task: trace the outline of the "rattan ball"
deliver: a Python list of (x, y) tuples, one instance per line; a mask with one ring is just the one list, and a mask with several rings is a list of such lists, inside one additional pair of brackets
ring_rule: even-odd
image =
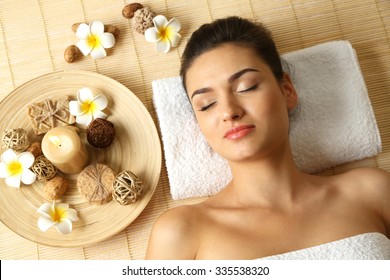
[(105, 119), (99, 118), (93, 120), (87, 127), (86, 131), (87, 135), (87, 140), (93, 147), (98, 148), (105, 148), (109, 146), (111, 144), (115, 137), (115, 129), (113, 123)]
[(143, 187), (142, 183), (136, 175), (129, 171), (123, 171), (117, 175), (113, 184), (113, 198), (121, 204), (124, 205), (130, 204), (136, 202), (139, 197), (140, 197), (142, 193)]
[(18, 152), (24, 151), (28, 148), (30, 144), (28, 139), (26, 130), (22, 129), (23, 128), (20, 128), (16, 129), (9, 129), (3, 132), (2, 140), (5, 146), (4, 145), (5, 148), (14, 150)]
[(37, 175), (37, 179), (44, 182), (51, 179), (55, 176), (57, 172), (57, 168), (45, 157), (42, 155), (35, 159), (35, 160), (31, 168), (32, 171)]

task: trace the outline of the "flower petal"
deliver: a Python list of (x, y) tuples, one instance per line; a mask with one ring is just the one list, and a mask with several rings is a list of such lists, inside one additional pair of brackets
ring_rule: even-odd
[(96, 96), (92, 101), (95, 105), (97, 109), (102, 110), (106, 108), (108, 103), (108, 101), (106, 97), (107, 96), (105, 96), (101, 94), (101, 95)]
[(94, 47), (90, 54), (93, 59), (98, 59), (106, 57), (106, 55), (107, 55), (105, 50), (103, 46), (102, 45), (98, 46), (95, 46), (95, 49)]
[(156, 51), (165, 52), (163, 53), (168, 53), (170, 49), (170, 44), (169, 40), (161, 40), (156, 43)]
[(84, 23), (81, 23), (78, 27), (77, 31), (76, 32), (76, 36), (78, 39), (82, 39), (86, 40), (90, 35), (90, 29), (88, 25)]
[(62, 234), (69, 234), (72, 230), (72, 222), (68, 219), (63, 219), (63, 220), (55, 225), (54, 225), (57, 230)]
[(113, 34), (107, 32), (102, 34), (98, 37), (100, 37), (100, 41), (103, 47), (106, 48), (112, 48), (115, 44), (115, 36), (114, 38)]
[(14, 175), (12, 175), (7, 177), (5, 180), (7, 185), (11, 187), (18, 188), (20, 187), (20, 182), (21, 176), (18, 174)]
[(144, 34), (146, 41), (153, 43), (157, 42), (161, 39), (161, 35), (155, 27), (151, 27), (147, 29)]
[(5, 178), (11, 175), (9, 172), (8, 167), (7, 169), (7, 165), (2, 162), (0, 162), (0, 178)]
[(89, 29), (90, 27), (90, 33), (94, 35), (99, 35), (104, 33), (104, 24), (100, 21), (92, 21), (90, 24)]
[(42, 214), (48, 217), (51, 217), (50, 212), (51, 214), (53, 204), (51, 203), (46, 203), (42, 204), (37, 210), (37, 213)]
[(31, 167), (34, 162), (35, 158), (33, 154), (30, 152), (23, 152), (18, 155), (18, 162), (24, 167), (22, 168), (27, 168)]
[(153, 18), (153, 22), (155, 27), (156, 27), (158, 31), (160, 31), (164, 29), (168, 23), (168, 21), (165, 16), (161, 15), (157, 15), (157, 16)]
[(95, 110), (97, 111), (93, 112), (93, 119), (102, 118), (102, 119), (106, 119), (107, 118), (107, 114), (106, 114), (101, 111)]
[(46, 231), (51, 227), (57, 223), (50, 218), (49, 218), (42, 216), (38, 219), (38, 223), (37, 223), (40, 230), (45, 232)]
[(180, 31), (181, 27), (181, 25), (179, 21), (175, 18), (173, 18), (167, 23), (166, 28), (170, 28), (175, 32), (176, 32)]
[(86, 126), (91, 122), (93, 118), (92, 114), (84, 114), (80, 115), (76, 117), (76, 121), (78, 124), (82, 124)]
[(72, 221), (78, 221), (79, 219), (77, 213), (78, 212), (74, 209), (69, 208), (67, 211), (66, 215), (69, 220)]
[(69, 108), (70, 114), (74, 115), (72, 116), (77, 116), (83, 114), (84, 112), (83, 110), (84, 108), (80, 102), (74, 100), (69, 102)]
[(17, 154), (11, 149), (7, 149), (1, 156), (1, 161), (7, 165), (13, 162), (17, 161)]
[(22, 174), (21, 176), (21, 180), (25, 185), (29, 185), (35, 182), (36, 178), (36, 174), (30, 170), (29, 169), (25, 169)]
[(177, 47), (178, 44), (181, 38), (181, 35), (179, 33), (174, 32), (170, 33), (170, 34), (168, 38), (170, 42), (171, 47)]
[(79, 89), (77, 96), (78, 101), (82, 103), (89, 103), (93, 100), (94, 96), (90, 88), (86, 87)]
[(76, 45), (78, 49), (82, 52), (84, 56), (86, 56), (92, 51), (93, 47), (93, 45), (89, 44), (87, 40), (83, 39), (81, 39), (81, 41), (80, 39)]

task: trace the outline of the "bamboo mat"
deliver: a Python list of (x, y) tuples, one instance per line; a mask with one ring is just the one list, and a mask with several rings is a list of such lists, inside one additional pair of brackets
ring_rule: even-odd
[[(153, 108), (151, 80), (178, 75), (180, 58), (190, 34), (200, 25), (217, 18), (233, 15), (256, 19), (267, 24), (273, 32), (276, 43), (281, 53), (299, 49), (332, 40), (349, 40), (357, 52), (377, 120), (383, 143), (383, 152), (376, 157), (336, 167), (322, 172), (324, 174), (335, 174), (360, 166), (377, 166), (390, 172), (390, 1), (384, 0), (213, 0), (204, 1), (165, 0), (139, 1), (145, 6), (149, 6), (155, 13), (164, 15), (168, 18), (177, 17), (182, 24), (182, 39), (178, 47), (167, 54), (155, 53), (153, 45), (145, 41), (143, 37), (132, 30), (130, 21), (122, 17), (121, 10), (130, 1), (110, 0), (99, 1), (91, 0), (35, 0), (27, 1), (1, 0), (0, 11), (0, 100), (20, 85), (38, 76), (56, 71), (67, 70), (85, 70), (100, 73), (116, 80), (132, 90), (146, 106), (158, 127), (156, 115)], [(121, 232), (105, 241), (92, 246), (69, 248), (59, 248), (36, 244), (21, 237), (0, 223), (0, 259), (143, 259), (151, 227), (158, 215), (167, 209), (179, 205), (199, 202), (204, 198), (175, 201), (171, 198), (166, 170), (163, 162), (161, 177), (154, 195), (148, 205), (136, 220)], [(117, 26), (121, 31), (115, 46), (106, 58), (94, 61), (89, 56), (71, 64), (66, 63), (63, 58), (64, 51), (68, 45), (77, 43), (76, 37), (71, 29), (72, 24), (78, 22), (88, 22), (98, 20)]]

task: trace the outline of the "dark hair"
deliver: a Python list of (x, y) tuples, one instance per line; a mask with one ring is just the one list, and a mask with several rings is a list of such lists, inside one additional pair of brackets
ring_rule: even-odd
[(283, 72), (281, 59), (274, 42), (271, 33), (263, 24), (253, 22), (249, 20), (234, 16), (216, 20), (211, 23), (205, 24), (193, 33), (186, 46), (181, 61), (181, 65), (180, 74), (182, 78), (184, 89), (187, 90), (186, 85), (186, 75), (188, 70), (196, 58), (202, 54), (224, 44), (230, 43), (250, 47), (258, 54), (271, 69), (274, 75), (278, 81), (282, 81), (283, 77)]

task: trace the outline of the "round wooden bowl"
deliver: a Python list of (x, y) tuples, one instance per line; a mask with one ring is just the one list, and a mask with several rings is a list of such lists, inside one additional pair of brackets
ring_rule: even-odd
[[(48, 201), (43, 196), (43, 183), (38, 181), (28, 186), (22, 184), (19, 189), (8, 187), (5, 183), (4, 179), (0, 179), (0, 220), (13, 231), (23, 237), (34, 242), (50, 246), (65, 247), (83, 246), (98, 243), (123, 230), (141, 213), (151, 199), (159, 180), (162, 159), (160, 142), (155, 125), (149, 113), (141, 101), (127, 88), (118, 82), (100, 74), (84, 71), (65, 71), (43, 75), (28, 82), (17, 88), (0, 103), (0, 132), (13, 128), (22, 128), (27, 130), (30, 142), (42, 140), (42, 136), (35, 136), (27, 112), (27, 106), (44, 100), (48, 98), (56, 98), (67, 95), (76, 98), (78, 90), (83, 87), (89, 87), (95, 94), (99, 92), (104, 94), (108, 100), (109, 115), (107, 119), (114, 124), (116, 131), (116, 136), (112, 144), (104, 149), (96, 149), (89, 145), (86, 140), (85, 129), (81, 128), (80, 137), (86, 144), (89, 155), (89, 164), (96, 163), (104, 163), (110, 167), (118, 173), (124, 170), (128, 170), (136, 174), (143, 183), (144, 188), (142, 197), (134, 203), (129, 205), (121, 205), (114, 200), (101, 205), (92, 204), (82, 197), (78, 191), (76, 185), (77, 175), (64, 175), (70, 185), (60, 201), (67, 203), (78, 212), (79, 221), (73, 223), (73, 229), (70, 234), (62, 235), (53, 227), (44, 233), (37, 227), (37, 222), (40, 215), (36, 212), (39, 206)], [(2, 147), (1, 154), (6, 149)]]

